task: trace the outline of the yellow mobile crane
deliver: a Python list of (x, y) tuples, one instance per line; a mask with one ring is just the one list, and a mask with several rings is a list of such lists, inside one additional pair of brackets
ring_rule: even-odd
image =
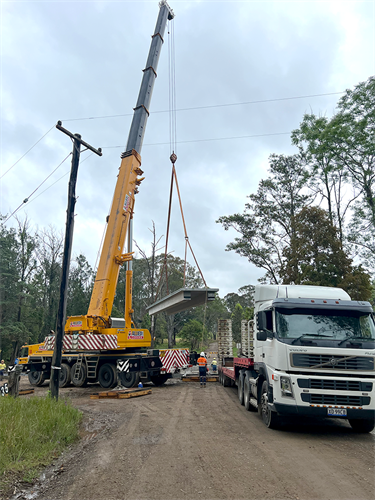
[[(161, 370), (162, 365), (157, 352), (147, 352), (146, 348), (151, 347), (151, 336), (148, 330), (135, 328), (132, 318), (132, 231), (134, 202), (138, 187), (143, 180), (140, 155), (149, 111), (148, 112), (167, 20), (174, 19), (174, 13), (165, 0), (161, 0), (159, 4), (160, 8), (138, 97), (128, 138), (126, 150), (121, 156), (121, 162), (111, 208), (107, 221), (107, 227), (89, 307), (86, 315), (68, 317), (66, 321), (60, 378), (60, 387), (64, 387), (71, 382), (77, 386), (82, 386), (89, 382), (99, 382), (103, 388), (111, 388), (117, 384), (117, 373), (123, 386), (130, 387), (137, 385), (140, 378), (151, 380), (158, 385), (164, 382), (167, 377)], [(51, 334), (37, 351), (29, 350), (28, 362), (24, 365), (29, 372), (29, 381), (34, 385), (41, 385), (50, 375), (55, 336)], [(112, 318), (111, 314), (120, 268), (122, 264), (127, 264), (126, 281), (125, 313), (124, 318)], [(127, 236), (128, 240), (127, 253), (123, 253)]]

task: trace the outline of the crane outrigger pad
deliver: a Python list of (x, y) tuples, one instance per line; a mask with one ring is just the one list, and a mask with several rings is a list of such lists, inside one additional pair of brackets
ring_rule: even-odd
[(193, 289), (182, 288), (157, 301), (146, 309), (149, 314), (153, 315), (161, 312), (165, 312), (170, 315), (201, 305), (202, 305), (215, 299), (216, 293), (220, 290), (215, 288)]

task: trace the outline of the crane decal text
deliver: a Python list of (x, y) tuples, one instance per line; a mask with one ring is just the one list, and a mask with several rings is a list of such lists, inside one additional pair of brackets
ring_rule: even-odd
[(138, 332), (129, 330), (128, 335), (128, 340), (143, 340), (144, 338), (143, 332), (142, 331)]

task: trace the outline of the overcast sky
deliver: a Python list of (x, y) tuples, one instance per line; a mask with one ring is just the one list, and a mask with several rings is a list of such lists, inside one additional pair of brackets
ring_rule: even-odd
[[(290, 141), (290, 132), (298, 127), (306, 111), (331, 117), (341, 94), (252, 104), (246, 102), (342, 92), (375, 74), (375, 1), (173, 1), (169, 4), (174, 9), (175, 57), (177, 109), (196, 108), (177, 112), (177, 171), (189, 238), (208, 285), (219, 288), (221, 297), (245, 285), (254, 284), (265, 273), (234, 253), (225, 251), (226, 246), (235, 236), (235, 232), (226, 232), (215, 221), (221, 216), (243, 211), (248, 195), (256, 191), (259, 181), (267, 176), (269, 154), (292, 154), (296, 152)], [(134, 107), (159, 9), (157, 1), (1, 1), (1, 52), (2, 66), (1, 95), (1, 214), (11, 214), (72, 150), (69, 137), (54, 129), (8, 172), (9, 168), (59, 120), (68, 129), (95, 147), (103, 147), (103, 158), (83, 152), (79, 169), (73, 255), (83, 253), (94, 266), (113, 192), (121, 153), (125, 148)], [(151, 234), (148, 229), (155, 222), (158, 236), (165, 235), (170, 181), (168, 34), (166, 30), (142, 153), (142, 167), (145, 177), (135, 203), (134, 238), (143, 249), (150, 251)], [(69, 157), (16, 214), (22, 218), (26, 213), (33, 227), (43, 228), (52, 225), (60, 231), (65, 231)], [(184, 234), (175, 194), (169, 249), (177, 256), (184, 257)], [(12, 217), (6, 225), (16, 225)], [(99, 118), (112, 115), (126, 116)]]

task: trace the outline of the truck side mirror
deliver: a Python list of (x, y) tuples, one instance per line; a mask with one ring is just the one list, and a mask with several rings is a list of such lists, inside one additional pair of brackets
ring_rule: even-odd
[(260, 341), (266, 341), (268, 336), (267, 335), (267, 331), (265, 330), (261, 330), (257, 332), (257, 340)]
[(257, 314), (257, 330), (260, 331), (265, 331), (267, 328), (267, 323), (266, 312), (264, 311), (259, 311)]

